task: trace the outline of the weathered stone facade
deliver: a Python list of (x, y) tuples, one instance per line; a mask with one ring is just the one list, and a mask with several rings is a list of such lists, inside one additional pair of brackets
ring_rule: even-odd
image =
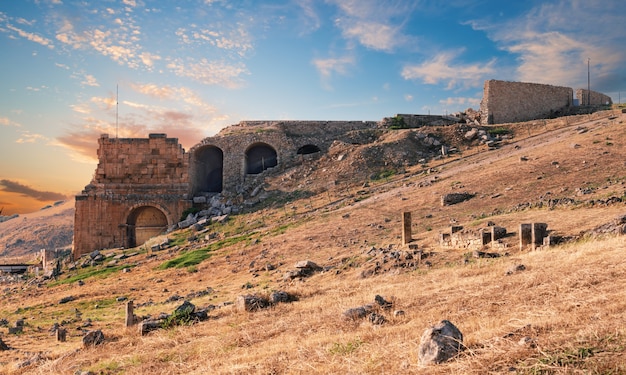
[(333, 141), (338, 140), (349, 143), (362, 143), (360, 138), (366, 136), (366, 131), (375, 129), (379, 123), (372, 121), (367, 122), (359, 121), (245, 121), (236, 125), (227, 127), (215, 136), (206, 138), (190, 149), (190, 192), (192, 196), (207, 192), (221, 192), (225, 190), (232, 193), (240, 194), (246, 192), (246, 180), (267, 169), (276, 167), (281, 168), (292, 165), (297, 158), (304, 155), (328, 150)]
[(612, 98), (600, 92), (592, 91), (585, 89), (580, 88), (576, 90), (576, 98), (578, 99), (581, 106), (592, 105), (592, 106), (596, 105), (612, 105)]
[(304, 155), (327, 151), (334, 141), (350, 143), (365, 143), (371, 141), (371, 134), (380, 125), (376, 121), (246, 121), (223, 129), (218, 135), (206, 138), (186, 152), (175, 138), (167, 138), (165, 134), (150, 134), (148, 138), (117, 139), (104, 134), (99, 140), (98, 158), (99, 163), (91, 183), (76, 197), (76, 205), (74, 235), (74, 257), (99, 249), (118, 247), (133, 247), (141, 244), (151, 237), (165, 232), (179, 221), (184, 210), (193, 206), (194, 198), (220, 193), (230, 196), (245, 196), (250, 194), (257, 177), (268, 169), (289, 167)]
[(150, 134), (148, 138), (117, 139), (104, 134), (99, 140), (98, 156), (99, 162), (92, 181), (76, 198), (74, 233), (74, 257), (98, 249), (118, 247), (131, 247), (144, 242), (149, 238), (163, 232), (178, 221), (183, 210), (191, 205), (188, 197), (189, 187), (189, 156), (175, 138), (168, 138), (163, 134)]
[(484, 86), (483, 98), (481, 102), (481, 121), (482, 125), (527, 121), (540, 118), (549, 118), (558, 113), (568, 112), (573, 103), (573, 88), (532, 83), (514, 82), (495, 80), (486, 80)]

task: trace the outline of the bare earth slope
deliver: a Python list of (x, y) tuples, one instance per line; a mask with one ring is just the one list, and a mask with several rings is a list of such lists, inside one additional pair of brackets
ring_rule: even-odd
[(40, 249), (44, 248), (52, 250), (70, 247), (73, 239), (74, 201), (69, 200), (35, 212), (21, 215), (17, 217), (0, 223), (0, 260), (4, 261), (8, 258), (18, 257), (27, 260)]
[[(365, 148), (335, 144), (337, 151), (266, 181), (267, 199), (245, 214), (234, 216), (225, 224), (213, 224), (204, 232), (185, 231), (169, 234), (174, 246), (150, 255), (145, 248), (106, 251), (107, 255), (125, 254), (130, 257), (115, 261), (111, 257), (99, 265), (65, 269), (57, 282), (40, 280), (2, 285), (0, 316), (12, 326), (19, 317), (26, 320), (23, 334), (9, 335), (6, 328), (0, 328), (0, 338), (12, 349), (0, 352), (2, 373), (73, 374), (79, 371), (107, 374), (448, 374), (522, 373), (527, 374), (626, 373), (626, 286), (625, 237), (613, 234), (599, 235), (598, 227), (623, 228), (613, 220), (626, 214), (626, 113), (614, 118), (606, 115), (556, 129), (515, 128), (515, 138), (492, 152), (471, 144), (452, 157), (399, 169), (390, 161), (396, 173), (382, 178), (351, 181), (345, 174), (370, 162)], [(505, 247), (497, 250), (499, 258), (474, 258), (468, 249), (443, 250), (437, 240), (453, 224), (476, 230), (491, 221), (514, 234), (504, 239)], [(425, 329), (443, 319), (451, 320), (463, 333), (465, 349), (455, 360), (424, 368), (418, 360), (420, 336)], [(124, 328), (125, 299), (133, 300), (139, 317), (171, 312), (185, 300), (210, 311), (208, 320), (138, 335), (136, 327)], [(519, 249), (517, 234), (519, 223), (545, 222), (553, 233), (570, 240), (561, 245), (535, 250)], [(401, 212), (412, 212), (414, 242), (426, 255), (419, 265), (398, 264), (388, 250), (408, 250), (401, 246)], [(279, 289), (296, 296), (299, 300), (254, 312), (239, 312), (233, 303), (242, 294), (265, 296)], [(387, 319), (383, 325), (373, 324), (367, 319), (347, 320), (342, 313), (348, 309), (372, 303), (377, 294), (394, 303), (392, 309), (376, 311)], [(309, 259), (325, 269), (302, 280), (284, 278), (297, 261)], [(96, 348), (82, 348), (82, 336), (89, 329), (102, 329), (107, 339)], [(442, 194), (468, 191), (474, 198), (452, 206), (440, 206)], [(67, 342), (56, 342), (49, 330), (55, 322), (69, 329)], [(398, 133), (387, 138), (393, 142), (411, 142)]]

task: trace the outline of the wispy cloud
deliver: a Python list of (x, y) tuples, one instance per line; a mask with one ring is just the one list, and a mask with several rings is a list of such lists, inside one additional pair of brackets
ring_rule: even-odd
[(22, 126), (18, 123), (6, 117), (0, 117), (0, 125), (5, 126), (10, 126), (19, 127)]
[(626, 50), (620, 46), (626, 45), (626, 25), (624, 21), (623, 5), (618, 2), (594, 2), (575, 0), (563, 0), (539, 5), (518, 18), (492, 22), (475, 20), (470, 23), (474, 29), (483, 31), (504, 50), (508, 51), (517, 57), (516, 75), (515, 79), (523, 81), (545, 83), (576, 87), (586, 86), (586, 64), (589, 57), (591, 61), (596, 90), (616, 91), (626, 85), (626, 67), (622, 64), (626, 57)]
[(48, 138), (40, 134), (29, 132), (31, 131), (22, 131), (20, 136), (15, 142), (19, 144), (30, 143), (34, 143), (38, 141), (44, 141)]
[(496, 60), (492, 60), (486, 63), (466, 64), (454, 62), (455, 58), (459, 55), (460, 51), (453, 52), (444, 52), (434, 56), (432, 59), (416, 65), (408, 65), (404, 67), (401, 73), (402, 77), (407, 80), (419, 80), (427, 84), (445, 84), (448, 89), (460, 88), (465, 89), (481, 86), (485, 78), (491, 75), (495, 72), (494, 64)]
[(18, 194), (22, 196), (32, 198), (41, 201), (48, 201), (63, 200), (67, 198), (65, 195), (59, 193), (47, 191), (42, 191), (34, 189), (26, 185), (19, 183), (19, 182), (6, 179), (2, 179), (0, 182), (0, 188), (5, 192), (10, 193), (14, 193)]
[(243, 86), (244, 82), (242, 76), (248, 74), (248, 70), (243, 63), (229, 63), (225, 61), (214, 61), (204, 58), (197, 60), (190, 58), (184, 60), (180, 58), (176, 58), (168, 63), (167, 67), (178, 76), (182, 77), (186, 77), (206, 85), (216, 85), (228, 88), (238, 88)]
[(10, 30), (14, 31), (16, 33), (21, 37), (33, 42), (52, 49), (55, 47), (51, 40), (44, 37), (35, 33), (28, 32), (21, 29), (10, 24), (5, 26)]
[(335, 25), (339, 28), (346, 39), (358, 41), (362, 45), (370, 49), (389, 52), (406, 43), (410, 39), (402, 31), (406, 16), (412, 11), (415, 6), (412, 2), (398, 1), (354, 0), (329, 0), (340, 9), (340, 14), (335, 20)]
[(355, 58), (349, 54), (345, 56), (336, 58), (324, 58), (314, 59), (312, 63), (318, 71), (322, 79), (323, 86), (327, 89), (332, 89), (330, 82), (331, 77), (335, 74), (345, 75), (348, 74), (350, 67), (355, 66)]
[(156, 98), (160, 100), (179, 100), (199, 108), (208, 114), (216, 112), (216, 108), (213, 106), (205, 102), (199, 95), (189, 88), (183, 87), (174, 87), (167, 85), (162, 86), (155, 84), (142, 84), (137, 83), (130, 85), (136, 92)]

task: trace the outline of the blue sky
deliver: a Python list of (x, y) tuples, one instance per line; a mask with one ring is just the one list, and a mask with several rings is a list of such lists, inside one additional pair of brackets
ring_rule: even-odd
[[(3, 214), (33, 210), (54, 199), (78, 193), (90, 180), (96, 165), (97, 138), (104, 133), (126, 137), (145, 137), (152, 132), (163, 132), (178, 138), (186, 149), (227, 126), (243, 120), (376, 120), (399, 113), (448, 113), (479, 107), (484, 79), (497, 79), (551, 84), (576, 88), (587, 86), (587, 63), (590, 58), (591, 89), (611, 95), (616, 103), (626, 92), (626, 3), (618, 0), (521, 1), (481, 0), (416, 1), (328, 0), (233, 1), (219, 0), (161, 1), (121, 0), (84, 1), (62, 0), (7, 0), (0, 2), (0, 174), (0, 208), (5, 207)], [(116, 107), (120, 113), (116, 129)]]

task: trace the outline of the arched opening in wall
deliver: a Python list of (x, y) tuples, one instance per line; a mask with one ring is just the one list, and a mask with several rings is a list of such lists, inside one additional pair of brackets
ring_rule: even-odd
[(194, 182), (193, 190), (194, 194), (200, 192), (221, 193), (223, 188), (223, 151), (219, 148), (215, 146), (205, 146), (195, 151), (193, 160), (194, 162)]
[(301, 147), (297, 150), (297, 154), (300, 155), (307, 155), (317, 153), (321, 151), (319, 147), (315, 145), (311, 144), (308, 144)]
[(127, 246), (130, 248), (144, 244), (149, 239), (155, 236), (165, 233), (168, 227), (168, 223), (166, 215), (159, 209), (153, 206), (143, 206), (134, 209), (127, 218)]
[(246, 163), (246, 174), (258, 174), (269, 168), (275, 167), (278, 163), (277, 154), (274, 148), (267, 144), (263, 143), (257, 143), (250, 146), (245, 153)]

